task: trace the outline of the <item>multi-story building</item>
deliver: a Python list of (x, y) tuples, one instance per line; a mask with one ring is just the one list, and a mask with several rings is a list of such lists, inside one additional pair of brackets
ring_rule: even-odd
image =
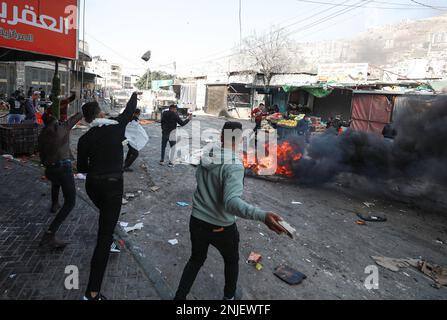
[(122, 75), (122, 85), (123, 89), (130, 89), (128, 90), (132, 89), (132, 84), (131, 80), (132, 80), (130, 76), (128, 76), (124, 75), (123, 77)]
[(120, 64), (112, 63), (110, 64), (111, 68), (111, 72), (110, 85), (109, 85), (112, 89), (117, 90), (122, 89), (122, 67)]
[(96, 85), (97, 89), (107, 89), (118, 90), (123, 88), (122, 66), (119, 64), (111, 63), (104, 59), (98, 56), (94, 56), (89, 64), (87, 68), (90, 72), (98, 75), (96, 81)]

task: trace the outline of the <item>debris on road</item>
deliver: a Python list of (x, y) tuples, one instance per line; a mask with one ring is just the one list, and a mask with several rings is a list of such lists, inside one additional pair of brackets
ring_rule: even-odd
[(371, 258), (375, 261), (377, 265), (381, 266), (389, 270), (394, 272), (398, 272), (401, 268), (413, 267), (417, 268), (419, 260), (417, 259), (399, 259), (383, 257), (373, 256)]
[(16, 276), (16, 274), (12, 274), (8, 277), (11, 279), (14, 279)]
[(257, 271), (261, 271), (264, 268), (262, 264), (261, 265), (262, 255), (255, 252), (251, 252), (246, 262), (248, 264), (254, 266)]
[(181, 207), (185, 207), (189, 206), (189, 203), (185, 202), (177, 202), (177, 205)]
[(126, 192), (125, 197), (127, 200), (135, 198), (137, 196), (133, 193), (127, 193)]
[(122, 205), (125, 205), (129, 202), (127, 200), (123, 198), (122, 201)]
[(364, 217), (363, 215), (359, 214), (356, 215), (362, 220), (368, 222), (385, 222), (387, 221), (387, 217), (375, 215), (369, 216)]
[(437, 238), (436, 241), (436, 243), (444, 245), (442, 244), (446, 244), (445, 243), (442, 239), (438, 238)]
[(247, 260), (247, 264), (254, 265), (255, 265), (261, 262), (262, 258), (262, 255), (255, 252), (251, 252)]
[(78, 180), (86, 180), (86, 176), (84, 174), (78, 173), (79, 174), (74, 174), (74, 178)]
[(372, 259), (375, 260), (376, 264), (394, 272), (398, 272), (401, 268), (405, 268), (412, 267), (417, 269), (424, 274), (429, 277), (435, 282), (434, 287), (439, 289), (443, 286), (447, 286), (447, 267), (443, 267), (426, 261), (421, 259), (399, 259), (383, 257), (379, 257), (373, 256)]
[(296, 201), (292, 201), (292, 204), (295, 205), (301, 205), (304, 203)]
[(142, 223), (137, 223), (135, 226), (131, 227), (124, 227), (124, 231), (127, 233), (129, 233), (133, 231), (142, 230), (142, 229), (144, 226), (144, 224)]
[(275, 267), (274, 275), (276, 276), (283, 281), (291, 285), (296, 285), (301, 284), (303, 280), (304, 280), (308, 277), (307, 276), (300, 272), (290, 267), (283, 265), (276, 268)]
[(429, 277), (435, 282), (434, 286), (439, 289), (443, 286), (447, 286), (447, 267), (444, 267), (430, 263), (425, 261), (421, 261), (419, 264), (418, 269), (423, 273)]
[(171, 240), (170, 240), (167, 242), (173, 246), (177, 245), (179, 242), (177, 239), (173, 239)]
[(121, 240), (118, 240), (119, 247), (121, 248), (125, 248), (125, 244), (124, 240), (120, 239)]
[(13, 156), (8, 154), (4, 154), (6, 155), (2, 155), (2, 157), (8, 160), (15, 160)]
[(373, 203), (367, 202), (362, 203), (367, 207), (370, 208), (375, 206), (375, 204)]
[(121, 222), (119, 223), (121, 227), (126, 228), (124, 227), (128, 227), (129, 223), (125, 222)]
[(357, 220), (356, 223), (358, 225), (366, 225), (366, 222), (365, 221), (360, 219), (361, 220)]
[(150, 188), (151, 192), (156, 192), (161, 189), (159, 188), (161, 187), (156, 186), (154, 186)]
[(157, 122), (150, 120), (146, 120), (142, 119), (144, 120), (139, 120), (139, 123), (142, 125), (149, 125), (154, 124)]

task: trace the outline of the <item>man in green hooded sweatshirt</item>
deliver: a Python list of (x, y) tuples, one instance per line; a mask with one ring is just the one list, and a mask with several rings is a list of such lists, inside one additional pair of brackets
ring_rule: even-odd
[(192, 247), (192, 253), (184, 271), (174, 300), (186, 300), (198, 273), (206, 260), (209, 245), (214, 246), (223, 257), (225, 265), (225, 279), (224, 300), (239, 300), (241, 297), (237, 288), (239, 268), (239, 234), (236, 223), (236, 216), (245, 219), (260, 221), (266, 224), (268, 228), (279, 234), (287, 232), (279, 223), (283, 218), (273, 213), (264, 211), (249, 204), (242, 200), (244, 174), (244, 170), (238, 150), (242, 137), (242, 124), (237, 122), (227, 122), (222, 131), (222, 146), (215, 146), (205, 153), (196, 173), (197, 187), (193, 199), (193, 207), (190, 228)]

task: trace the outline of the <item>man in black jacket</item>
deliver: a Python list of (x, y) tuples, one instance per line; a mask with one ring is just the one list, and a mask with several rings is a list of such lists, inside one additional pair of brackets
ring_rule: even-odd
[(175, 130), (177, 129), (177, 125), (186, 126), (192, 119), (192, 113), (188, 119), (184, 121), (180, 119), (178, 114), (176, 105), (171, 105), (168, 111), (165, 111), (162, 115), (161, 125), (162, 129), (162, 145), (160, 165), (164, 165), (165, 154), (165, 150), (169, 141), (171, 150), (169, 160), (169, 166), (171, 167), (174, 165), (172, 161), (174, 160), (173, 157), (175, 153), (174, 147), (176, 144)]
[(105, 119), (97, 102), (86, 103), (82, 108), (86, 122), (90, 123), (91, 128), (85, 135), (80, 138), (78, 145), (78, 159), (77, 164), (79, 173), (87, 173), (86, 190), (88, 195), (100, 212), (97, 244), (92, 259), (90, 276), (84, 300), (106, 300), (100, 292), (104, 275), (108, 261), (111, 245), (113, 241), (113, 233), (119, 218), (121, 210), (123, 194), (123, 143), (126, 139), (125, 134), (126, 127), (131, 120), (137, 107), (137, 93), (134, 93), (130, 99), (124, 112), (114, 120)]

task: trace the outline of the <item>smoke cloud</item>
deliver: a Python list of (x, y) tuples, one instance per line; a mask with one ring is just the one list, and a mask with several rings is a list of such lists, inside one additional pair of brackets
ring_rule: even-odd
[[(294, 171), (298, 182), (305, 184), (320, 184), (333, 181), (341, 174), (350, 173), (366, 177), (370, 180), (384, 184), (384, 180), (396, 179), (415, 180), (435, 183), (447, 188), (447, 105), (442, 100), (438, 100), (423, 112), (406, 112), (393, 124), (398, 133), (393, 143), (384, 139), (380, 136), (348, 130), (340, 136), (337, 136), (335, 131), (329, 130), (322, 135), (313, 137), (305, 152), (305, 157), (300, 161), (294, 163)], [(298, 139), (292, 142), (298, 148), (304, 148), (302, 142)]]

